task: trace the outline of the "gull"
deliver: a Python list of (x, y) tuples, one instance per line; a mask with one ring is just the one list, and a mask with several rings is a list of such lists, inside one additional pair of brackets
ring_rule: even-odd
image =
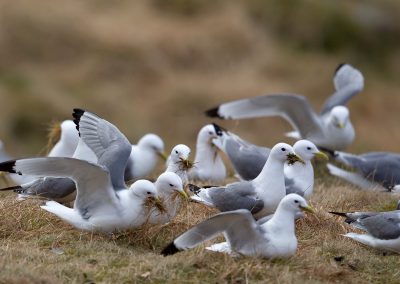
[(196, 149), (196, 153), (194, 161), (194, 166), (189, 172), (189, 179), (197, 181), (222, 182), (226, 179), (226, 169), (224, 164), (221, 158), (218, 154), (218, 148), (212, 143), (213, 139), (218, 137), (216, 133), (215, 128), (212, 124), (209, 124), (200, 129), (197, 138)]
[(114, 125), (92, 113), (78, 109), (74, 109), (75, 122), (79, 131), (80, 136), (96, 155), (98, 159), (98, 164), (71, 158), (43, 158), (25, 159), (7, 162), (0, 164), (0, 170), (16, 173), (23, 175), (28, 175), (52, 177), (64, 177), (72, 179), (76, 183), (77, 193), (73, 208), (69, 208), (54, 201), (48, 201), (42, 208), (54, 214), (79, 229), (83, 230), (109, 232), (137, 227), (145, 223), (150, 213), (146, 208), (146, 202), (149, 199), (156, 203), (157, 190), (152, 182), (144, 180), (138, 180), (128, 189), (124, 182), (124, 172), (131, 150), (131, 145), (124, 135)]
[(242, 181), (229, 184), (225, 186), (202, 188), (192, 185), (189, 186), (190, 190), (196, 194), (190, 198), (193, 200), (204, 204), (208, 206), (215, 207), (222, 211), (229, 211), (239, 209), (248, 209), (258, 219), (274, 212), (281, 200), (286, 195), (284, 172), (284, 164), (287, 160), (291, 165), (297, 161), (302, 161), (300, 157), (295, 154), (291, 146), (285, 143), (278, 143), (272, 148), (268, 159), (259, 175), (254, 179), (250, 181)]
[(373, 152), (357, 155), (336, 151), (335, 150), (334, 155), (335, 160), (356, 171), (354, 172), (348, 171), (335, 166), (332, 164), (326, 164), (331, 174), (345, 180), (350, 183), (364, 189), (373, 190), (396, 191), (400, 190), (400, 154), (385, 152)]
[(181, 178), (176, 174), (172, 172), (165, 172), (160, 175), (155, 182), (155, 186), (157, 190), (157, 195), (162, 201), (165, 212), (161, 212), (157, 210), (153, 210), (149, 218), (148, 223), (153, 224), (164, 224), (169, 222), (173, 220), (178, 212), (181, 203), (178, 194), (182, 197), (187, 200), (188, 196), (184, 190)]
[(155, 134), (150, 133), (145, 135), (138, 141), (137, 145), (132, 145), (132, 149), (128, 163), (126, 168), (125, 177), (125, 181), (133, 180), (146, 177), (153, 171), (156, 166), (159, 157), (166, 161), (166, 155), (164, 151), (164, 142), (159, 136)]
[[(240, 178), (244, 180), (250, 180), (256, 178), (260, 173), (267, 160), (271, 149), (255, 145), (226, 130), (214, 123), (217, 135), (217, 138), (213, 140), (214, 144), (222, 151), (226, 154)], [(311, 160), (316, 157), (326, 160), (328, 159), (327, 155), (320, 151), (311, 141), (305, 140), (298, 140), (293, 146), (294, 151), (303, 161), (303, 163), (296, 163), (292, 165), (285, 164), (284, 168), (286, 193), (296, 193), (308, 199), (311, 195), (313, 191), (314, 177), (314, 172)]]
[(345, 236), (363, 244), (374, 248), (400, 253), (400, 210), (394, 210), (396, 211), (380, 212), (354, 212), (350, 213), (334, 212), (330, 212), (330, 213), (344, 217), (346, 217), (345, 222), (356, 228), (360, 229), (368, 233), (366, 234), (348, 233), (343, 236)]
[(316, 114), (305, 97), (297, 94), (273, 94), (234, 101), (222, 104), (215, 108), (206, 111), (207, 116), (218, 117), (224, 119), (242, 119), (269, 116), (281, 116), (291, 124), (295, 131), (288, 134), (288, 136), (298, 139), (305, 139), (309, 140), (324, 150), (330, 151), (343, 149), (352, 143), (355, 137), (355, 132), (350, 120), (348, 108), (344, 106), (352, 97), (362, 91), (364, 86), (364, 78), (360, 71), (348, 64), (342, 64), (337, 68), (334, 78), (334, 83), (336, 91), (325, 103), (320, 114)]
[(191, 249), (206, 241), (210, 240), (221, 234), (225, 236), (226, 242), (216, 244), (206, 248), (213, 251), (229, 253), (235, 255), (251, 256), (265, 258), (286, 258), (294, 255), (297, 249), (297, 239), (295, 233), (295, 215), (303, 211), (313, 212), (313, 210), (302, 197), (296, 194), (289, 194), (282, 199), (273, 217), (266, 222), (261, 224), (255, 221), (252, 215), (248, 210), (242, 209), (220, 213), (196, 225), (178, 237), (160, 252), (165, 256), (171, 255), (183, 250)]
[(192, 167), (193, 163), (189, 160), (189, 158), (191, 151), (189, 147), (183, 144), (177, 144), (172, 150), (170, 155), (167, 160), (167, 167), (165, 172), (172, 172), (178, 175), (182, 180), (184, 186), (189, 183), (188, 182), (188, 170)]

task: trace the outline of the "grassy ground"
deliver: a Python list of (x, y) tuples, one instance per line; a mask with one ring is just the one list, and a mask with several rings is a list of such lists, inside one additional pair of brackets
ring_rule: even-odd
[[(95, 234), (80, 232), (39, 208), (41, 202), (35, 200), (20, 202), (15, 200), (14, 194), (2, 193), (0, 201), (0, 266), (1, 270), (0, 283), (149, 283), (236, 283), (264, 283), (268, 281), (282, 283), (397, 283), (398, 279), (400, 261), (398, 255), (384, 253), (358, 244), (340, 235), (352, 230), (339, 219), (326, 212), (330, 210), (387, 210), (395, 207), (396, 201), (390, 194), (371, 192), (363, 192), (342, 183), (332, 178), (317, 179), (316, 190), (310, 202), (316, 210), (315, 214), (297, 222), (296, 231), (299, 242), (298, 251), (294, 257), (284, 260), (267, 260), (248, 258), (233, 259), (226, 255), (206, 251), (203, 246), (165, 258), (159, 254), (162, 248), (180, 233), (217, 212), (201, 205), (192, 203), (185, 205), (175, 221), (165, 226), (146, 226), (140, 229), (122, 233), (113, 237)], [(335, 258), (342, 258), (338, 262)]]

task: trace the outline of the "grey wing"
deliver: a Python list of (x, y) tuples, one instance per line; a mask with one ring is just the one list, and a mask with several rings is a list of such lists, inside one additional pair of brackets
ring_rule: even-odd
[(0, 163), (0, 171), (5, 171), (25, 175), (30, 175), (38, 177), (48, 177), (69, 178), (75, 181), (77, 191), (77, 195), (74, 206), (82, 214), (83, 218), (89, 218), (94, 213), (99, 211), (105, 213), (108, 209), (117, 210), (119, 202), (112, 186), (108, 170), (104, 167), (85, 161), (72, 158), (46, 157), (48, 158), (39, 158), (25, 159)]
[(256, 196), (255, 190), (251, 183), (251, 182), (245, 181), (230, 184), (225, 187), (210, 188), (209, 192), (209, 196), (211, 199), (213, 204), (221, 211), (230, 211), (240, 209), (245, 209), (249, 210), (253, 214), (255, 214), (263, 209), (264, 205), (264, 202)]
[(296, 185), (295, 181), (296, 180), (285, 177), (285, 182), (286, 194), (295, 193), (301, 196), (304, 196), (304, 191)]
[(125, 188), (124, 175), (126, 166), (131, 153), (132, 147), (128, 140), (114, 125), (92, 113), (78, 109), (74, 109), (73, 115), (75, 119), (74, 121), (77, 125), (81, 137), (87, 145), (91, 148), (98, 158), (98, 163), (107, 167), (110, 172), (112, 183), (116, 189)]
[(234, 211), (220, 213), (207, 220), (200, 223), (187, 231), (174, 240), (175, 246), (179, 249), (187, 249), (195, 247), (200, 244), (215, 237), (219, 234), (224, 233), (226, 237), (231, 244), (233, 248), (238, 244), (246, 243), (252, 241), (252, 239), (256, 239), (259, 233), (257, 224), (251, 214), (248, 210), (238, 210)]
[(384, 213), (362, 219), (359, 222), (362, 227), (371, 235), (376, 238), (387, 240), (391, 239), (395, 239), (400, 237), (400, 218), (398, 214), (394, 213)]
[(321, 114), (324, 114), (331, 110), (334, 107), (340, 105), (346, 105), (349, 100), (364, 89), (364, 79), (362, 73), (358, 70), (348, 64), (344, 64), (339, 67), (335, 74), (334, 81), (336, 92), (327, 99), (321, 111)]
[(287, 120), (300, 134), (303, 138), (312, 135), (317, 135), (322, 133), (322, 123), (320, 118), (311, 107), (306, 99), (302, 96), (294, 94), (272, 94), (268, 95), (239, 100), (222, 104), (215, 109), (208, 111), (207, 114), (211, 116), (217, 116), (226, 119), (240, 119), (261, 117), (270, 116), (280, 116)]
[(31, 196), (37, 196), (49, 199), (58, 201), (63, 199), (74, 192), (76, 188), (74, 181), (68, 178), (62, 178), (44, 177), (46, 178), (41, 178), (34, 181), (30, 183), (21, 185), (21, 189), (17, 191), (19, 194)]

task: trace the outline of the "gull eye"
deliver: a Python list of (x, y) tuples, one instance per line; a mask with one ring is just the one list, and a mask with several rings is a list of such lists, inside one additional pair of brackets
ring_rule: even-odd
[(281, 148), (282, 151), (286, 151), (286, 149), (285, 148)]
[(176, 149), (175, 153), (178, 154), (178, 151)]
[(299, 203), (299, 201), (298, 200), (294, 200), (294, 203)]
[(172, 186), (173, 188), (173, 184), (169, 184), (171, 188)]
[(149, 191), (147, 191), (147, 194), (150, 195), (152, 193)]
[(311, 150), (311, 147), (307, 147), (307, 150)]
[(209, 133), (208, 131), (209, 135), (213, 135), (213, 132), (210, 131)]

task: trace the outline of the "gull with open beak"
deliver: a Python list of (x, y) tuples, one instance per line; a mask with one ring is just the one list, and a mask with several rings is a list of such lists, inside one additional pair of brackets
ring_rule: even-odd
[(221, 213), (214, 216), (209, 219), (198, 224), (181, 235), (163, 249), (162, 253), (164, 256), (174, 254), (180, 251), (193, 248), (206, 241), (214, 238), (218, 235), (223, 234), (227, 242), (215, 244), (207, 248), (208, 250), (227, 253), (234, 255), (240, 255), (267, 258), (284, 258), (292, 256), (296, 253), (297, 247), (297, 239), (295, 233), (295, 216), (299, 213), (303, 211), (313, 212), (313, 210), (302, 197), (296, 194), (290, 194), (282, 199), (273, 217), (266, 222), (262, 223), (255, 221), (253, 217), (249, 211), (243, 209)]
[(167, 161), (167, 168), (165, 172), (172, 172), (178, 175), (182, 180), (184, 187), (187, 185), (188, 181), (188, 170), (192, 168), (194, 163), (190, 161), (189, 158), (191, 151), (189, 147), (183, 144), (180, 144), (175, 146), (172, 150), (170, 155)]
[(240, 209), (247, 209), (258, 219), (273, 213), (281, 200), (286, 194), (284, 171), (284, 166), (286, 162), (290, 163), (301, 162), (302, 160), (294, 151), (292, 147), (285, 143), (278, 143), (272, 148), (268, 158), (261, 172), (255, 179), (248, 181), (242, 181), (229, 184), (225, 186), (216, 187), (200, 188), (194, 185), (189, 185), (189, 189), (196, 194), (190, 198), (196, 201), (202, 203), (208, 206), (215, 207), (222, 211), (230, 211)]
[(159, 198), (161, 199), (164, 210), (153, 210), (149, 218), (148, 223), (153, 224), (164, 224), (169, 222), (173, 220), (178, 212), (181, 204), (181, 200), (188, 201), (189, 198), (183, 187), (182, 181), (180, 177), (176, 174), (172, 172), (165, 172), (160, 175), (156, 180), (155, 184)]

